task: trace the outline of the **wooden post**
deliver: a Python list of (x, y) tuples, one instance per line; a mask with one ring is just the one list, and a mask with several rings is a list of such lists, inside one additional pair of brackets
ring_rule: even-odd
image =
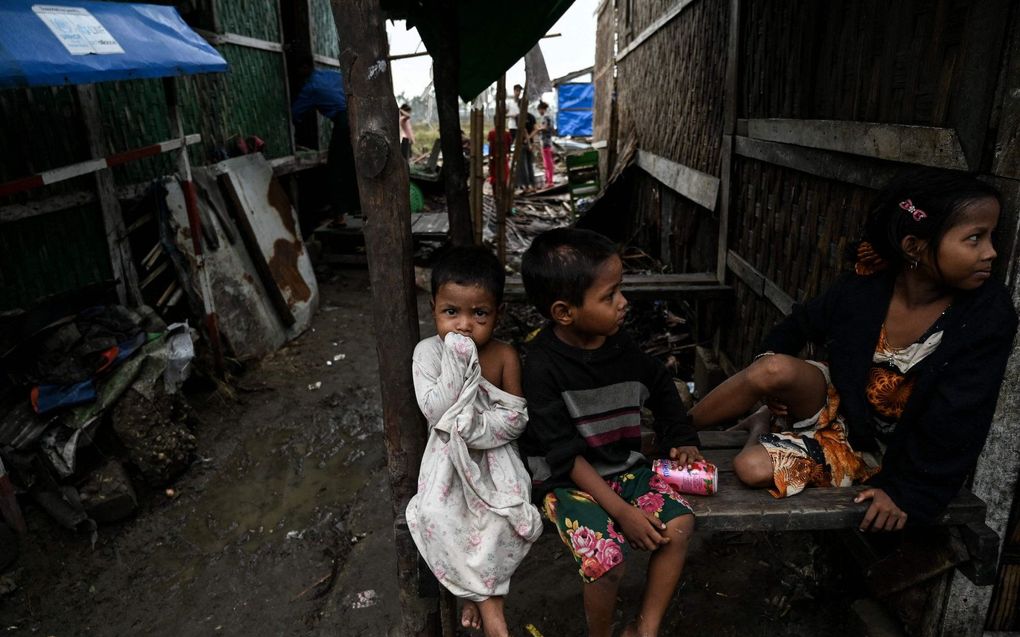
[(440, 139), (443, 156), (443, 173), (449, 221), (449, 239), (455, 245), (471, 245), (473, 240), (472, 224), (465, 165), (462, 148), (458, 88), (460, 61), (458, 24), (457, 18), (459, 10), (457, 0), (439, 0), (440, 17), (438, 21), (441, 32), (439, 47), (434, 56), (433, 72), (440, 129)]
[[(115, 186), (112, 172), (108, 167), (94, 173), (98, 199), (101, 207), (112, 271), (117, 281), (117, 290), (120, 303), (124, 305), (141, 305), (143, 302), (120, 204), (115, 193)], [(94, 84), (76, 85), (77, 94), (84, 122), (91, 158), (104, 158), (108, 153), (103, 132), (97, 93)]]
[(490, 166), (490, 170), (494, 176), (493, 187), (497, 219), (497, 255), (502, 264), (506, 264), (505, 237), (506, 209), (503, 201), (508, 198), (508, 175), (506, 175), (506, 154), (508, 150), (505, 146), (506, 94), (506, 78), (504, 73), (497, 83), (496, 93), (495, 126), (495, 145), (492, 155), (495, 166)]
[(730, 209), (732, 204), (733, 151), (736, 129), (739, 85), (740, 25), (740, 0), (730, 0), (730, 18), (727, 53), (724, 98), (723, 125), (723, 134), (721, 154), (719, 200), (717, 206), (719, 223), (718, 230), (717, 259), (716, 274), (719, 282), (724, 284), (727, 270), (728, 241)]
[(483, 242), (485, 221), (484, 216), (483, 191), (485, 179), (483, 167), (484, 109), (478, 107), (478, 100), (471, 110), (470, 131), (471, 204), (473, 218), (474, 236), (474, 243), (481, 246)]
[(406, 505), (416, 490), (420, 463), (426, 440), (426, 427), (417, 408), (410, 368), (411, 357), (419, 336), (413, 268), (407, 166), (399, 150), (398, 118), (388, 58), (388, 43), (379, 0), (331, 0), (331, 4), (341, 46), (340, 60), (345, 82), (362, 208), (367, 215), (364, 231), (373, 301), (372, 315), (378, 355), (388, 474), (394, 510), (394, 528), (402, 620), (398, 633), (402, 636), (436, 637), (439, 629), (439, 612), (436, 592), (426, 597), (418, 584), (431, 578), (431, 573), (418, 573), (419, 555), (408, 529), (405, 516)]

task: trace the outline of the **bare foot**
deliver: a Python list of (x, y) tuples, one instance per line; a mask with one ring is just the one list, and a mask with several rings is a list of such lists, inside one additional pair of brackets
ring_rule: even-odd
[(464, 600), (462, 610), (461, 623), (464, 628), (479, 629), (482, 627), (481, 616), (478, 606), (475, 602), (468, 600)]
[(621, 634), (621, 637), (642, 637), (637, 626), (637, 622), (629, 622)]
[(751, 437), (755, 437), (768, 431), (771, 424), (772, 414), (767, 406), (763, 406), (753, 413), (740, 421), (735, 425), (726, 430), (730, 431), (747, 430)]

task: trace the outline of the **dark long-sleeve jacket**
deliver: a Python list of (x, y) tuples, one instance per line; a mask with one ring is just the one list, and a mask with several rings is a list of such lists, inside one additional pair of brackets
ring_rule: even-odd
[[(916, 366), (916, 384), (884, 454), (882, 470), (868, 482), (884, 490), (913, 522), (933, 523), (958, 491), (974, 466), (987, 437), (1017, 326), (1017, 314), (1003, 285), (990, 280), (976, 290), (961, 293), (943, 317), (943, 338), (938, 348)], [(761, 350), (796, 355), (810, 342), (827, 349), (832, 382), (840, 396), (840, 411), (847, 425), (849, 441), (855, 450), (862, 451), (878, 448), (865, 392), (873, 356), (893, 292), (894, 276), (885, 272), (870, 276), (845, 275), (819, 297), (795, 306), (792, 313), (771, 331)]]

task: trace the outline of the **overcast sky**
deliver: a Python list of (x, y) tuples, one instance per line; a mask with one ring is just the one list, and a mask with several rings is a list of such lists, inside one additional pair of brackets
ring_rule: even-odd
[[(595, 11), (599, 0), (577, 0), (548, 32), (563, 34), (559, 37), (543, 39), (540, 44), (552, 79), (580, 69), (593, 65), (595, 48)], [(395, 95), (403, 93), (409, 98), (420, 95), (431, 82), (431, 58), (427, 56), (393, 61), (392, 70)], [(407, 30), (404, 21), (387, 22), (391, 55), (415, 52), (426, 50), (416, 29)], [(520, 61), (507, 72), (507, 87), (517, 83), (524, 83), (524, 61)]]

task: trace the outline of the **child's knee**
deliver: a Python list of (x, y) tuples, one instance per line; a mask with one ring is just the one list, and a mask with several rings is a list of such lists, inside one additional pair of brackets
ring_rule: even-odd
[(761, 357), (746, 369), (751, 384), (764, 395), (790, 387), (795, 382), (796, 374), (796, 358), (782, 354), (775, 354)]
[(762, 447), (753, 447), (739, 453), (734, 457), (733, 464), (734, 472), (741, 481), (752, 486), (761, 486), (770, 482), (773, 477), (773, 469), (771, 459)]
[(695, 532), (696, 524), (695, 516), (691, 514), (686, 514), (677, 517), (669, 521), (666, 528), (666, 534), (670, 541), (670, 545), (686, 545), (690, 540)]

